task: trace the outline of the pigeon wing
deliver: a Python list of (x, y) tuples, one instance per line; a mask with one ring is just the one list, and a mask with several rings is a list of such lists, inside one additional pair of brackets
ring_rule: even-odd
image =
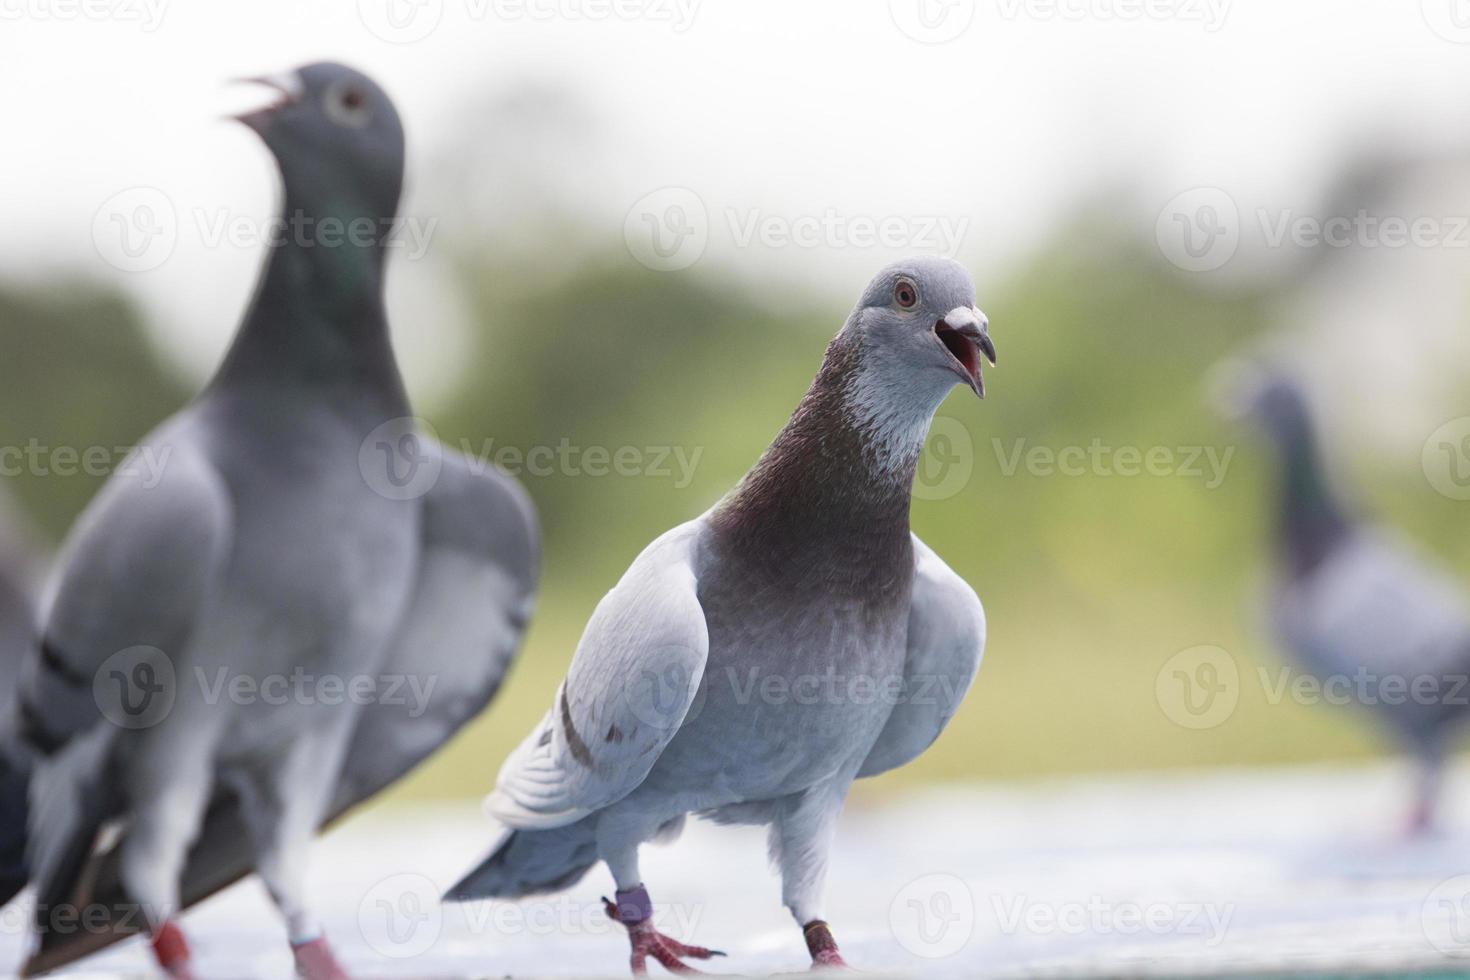
[[(1318, 675), (1353, 678), (1365, 670), (1370, 680), (1402, 679), (1408, 684), (1425, 677), (1440, 685), (1470, 672), (1470, 612), (1459, 584), (1394, 537), (1377, 531), (1362, 531), (1332, 553), (1312, 574), (1282, 590), (1275, 606), (1275, 620), (1283, 640), (1306, 669)], [(1408, 711), (1427, 719), (1434, 710)]]
[(565, 678), (545, 719), (508, 758), (486, 803), (487, 812), (512, 828), (545, 828), (566, 825), (629, 794), (640, 784), (682, 724), (701, 688), (709, 645), (705, 616), (698, 600), (693, 555), (701, 524), (693, 521), (668, 532), (650, 545), (594, 611)]
[(914, 535), (916, 569), (909, 621), (904, 693), (859, 771), (859, 777), (875, 776), (913, 761), (939, 737), (968, 691), (981, 662), (986, 636), (985, 612), (976, 593), (929, 548)]
[(366, 708), (355, 733), (331, 810), (336, 815), (391, 784), (432, 754), (491, 702), (517, 655), (532, 610), (540, 562), (539, 530), (533, 506), (516, 481), (489, 467), (477, 466), (452, 450), (442, 449), (443, 467), (436, 483), (424, 499), (423, 557), (415, 591), (383, 672), (388, 682), (399, 686), (396, 696), (380, 698)]
[(136, 458), (125, 461), (80, 518), (59, 559), (40, 646), (29, 653), (21, 672), (19, 718), (23, 740), (47, 754), (93, 726), (101, 718), (93, 689), (95, 675), (115, 653), (144, 645), (164, 652), (182, 680), (182, 661), (198, 614), (222, 568), (232, 540), (232, 509), (226, 489), (215, 468), (187, 437), (165, 438), (149, 442), (147, 452), (162, 466), (142, 466)]

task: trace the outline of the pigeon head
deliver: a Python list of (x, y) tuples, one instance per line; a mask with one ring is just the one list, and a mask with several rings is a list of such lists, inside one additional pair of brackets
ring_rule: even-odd
[(1280, 370), (1247, 361), (1231, 360), (1217, 366), (1210, 381), (1211, 399), (1220, 415), (1230, 420), (1253, 423), (1282, 444), (1293, 444), (1306, 436), (1310, 421), (1305, 394), (1300, 384)]
[(274, 90), (278, 96), (270, 104), (235, 117), (260, 135), (279, 163), (289, 205), (316, 212), (315, 217), (335, 216), (346, 221), (356, 217), (391, 218), (397, 211), (404, 165), (404, 135), (397, 112), (385, 92), (365, 74), (335, 63), (315, 63), (281, 74), (242, 79)]
[(845, 329), (855, 335), (863, 351), (865, 364), (887, 376), (884, 381), (942, 397), (957, 383), (966, 383), (983, 399), (982, 357), (994, 366), (997, 354), (988, 333), (988, 319), (976, 306), (974, 283), (962, 265), (948, 258), (920, 257), (897, 262), (880, 271), (865, 290)]

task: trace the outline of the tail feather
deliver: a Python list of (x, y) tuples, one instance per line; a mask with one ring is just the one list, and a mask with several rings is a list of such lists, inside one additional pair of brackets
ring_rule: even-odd
[(587, 819), (561, 827), (541, 830), (516, 830), (506, 832), (498, 841), (487, 858), (448, 891), (445, 901), (460, 902), (486, 898), (512, 898), (558, 891), (571, 886), (581, 879), (598, 860), (594, 823)]
[(85, 735), (73, 740), (58, 754), (38, 766), (30, 786), (29, 837), (26, 856), (36, 887), (36, 923), (39, 931), (46, 932), (51, 910), (66, 907), (73, 901), (78, 884), (110, 808), (110, 794), (105, 776), (112, 753), (115, 729), (101, 724)]
[(0, 752), (0, 906), (5, 905), (24, 888), (29, 878), (29, 866), (26, 858), (28, 807), (27, 798), (30, 772)]

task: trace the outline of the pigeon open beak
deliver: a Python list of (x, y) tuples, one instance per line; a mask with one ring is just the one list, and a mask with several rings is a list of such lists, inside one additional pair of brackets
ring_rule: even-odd
[(955, 363), (955, 368), (980, 398), (986, 397), (981, 364), (982, 355), (993, 367), (996, 363), (996, 349), (988, 333), (988, 320), (978, 308), (957, 307), (936, 323), (934, 330), (939, 341), (944, 346)]
[(244, 124), (263, 136), (276, 112), (299, 101), (304, 93), (304, 85), (298, 73), (286, 73), (238, 78), (231, 81), (235, 83), (258, 85), (271, 89), (276, 93), (276, 98), (264, 106), (227, 117)]

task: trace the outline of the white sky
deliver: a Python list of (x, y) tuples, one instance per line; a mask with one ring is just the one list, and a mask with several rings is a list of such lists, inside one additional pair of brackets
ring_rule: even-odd
[[(411, 166), (433, 158), (484, 117), (470, 109), (529, 80), (561, 87), (585, 99), (603, 136), (548, 147), (500, 146), (485, 133), (490, 152), (560, 157), (591, 235), (621, 248), (625, 215), (644, 194), (666, 185), (692, 189), (709, 213), (708, 263), (810, 283), (844, 308), (874, 267), (911, 248), (739, 246), (728, 214), (749, 218), (932, 216), (966, 224), (960, 255), (976, 272), (981, 294), (1094, 187), (1121, 184), (1139, 192), (1116, 203), (1119, 216), (1151, 231), (1164, 202), (1197, 185), (1223, 187), (1246, 213), (1262, 206), (1310, 211), (1343, 152), (1376, 140), (1450, 144), (1470, 135), (1470, 47), (1441, 35), (1470, 42), (1470, 2), (1452, 0), (890, 0), (616, 0), (647, 17), (591, 19), (584, 0), (262, 0), (234, 5), (176, 0), (84, 0), (114, 17), (73, 16), (82, 0), (0, 0), (0, 58), (6, 84), (0, 110), (6, 162), (0, 189), (0, 259), (9, 278), (73, 272), (121, 282), (136, 295), (186, 374), (203, 375), (225, 345), (256, 273), (259, 247), (209, 246), (191, 214), (230, 215), (258, 222), (272, 212), (275, 174), (254, 135), (217, 117), (259, 94), (223, 88), (222, 80), (324, 58), (347, 61), (373, 74), (394, 95), (409, 129)], [(432, 252), (424, 261), (397, 263), (392, 294), (399, 322), (411, 311), (421, 325), (400, 337), (411, 385), (437, 386), (452, 376), (455, 304)], [(145, 272), (122, 272), (102, 261), (92, 236), (98, 209), (119, 191), (140, 185), (159, 188), (180, 215), (178, 240), (166, 262)], [(438, 202), (422, 183), (411, 183), (405, 212), (432, 215), (445, 235), (494, 234), (462, 226), (472, 216)], [(942, 30), (972, 20), (946, 44), (922, 44), (899, 29), (925, 11)], [(392, 44), (378, 37), (390, 2), (422, 40)], [(427, 311), (446, 328), (421, 326)]]

